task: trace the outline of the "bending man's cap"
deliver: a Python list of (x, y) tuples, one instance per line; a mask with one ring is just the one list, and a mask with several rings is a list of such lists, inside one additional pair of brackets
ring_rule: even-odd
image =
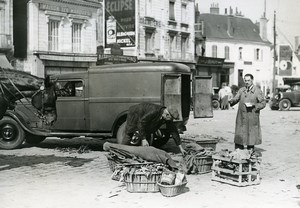
[(180, 119), (179, 118), (179, 113), (177, 109), (172, 107), (168, 107), (167, 109), (171, 116), (176, 120)]

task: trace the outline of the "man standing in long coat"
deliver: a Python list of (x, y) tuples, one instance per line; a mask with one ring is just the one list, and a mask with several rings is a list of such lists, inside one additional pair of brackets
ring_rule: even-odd
[(235, 136), (234, 138), (235, 148), (244, 149), (245, 144), (248, 149), (254, 149), (254, 145), (262, 144), (262, 139), (260, 123), (259, 117), (260, 111), (266, 106), (266, 102), (263, 95), (262, 91), (257, 87), (253, 85), (253, 74), (246, 74), (244, 77), (245, 86), (240, 89), (234, 98), (229, 101), (230, 105), (232, 106), (239, 102), (239, 105), (236, 119)]

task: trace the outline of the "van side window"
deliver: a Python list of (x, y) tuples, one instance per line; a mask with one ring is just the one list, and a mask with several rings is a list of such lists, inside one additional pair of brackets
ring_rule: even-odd
[(83, 95), (83, 85), (82, 81), (57, 81), (57, 89), (58, 87), (57, 93), (56, 91), (58, 97), (82, 97)]

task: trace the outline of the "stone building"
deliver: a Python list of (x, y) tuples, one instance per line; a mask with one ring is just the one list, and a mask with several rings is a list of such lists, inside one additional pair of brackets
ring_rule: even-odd
[[(206, 13), (200, 14), (200, 19), (202, 22), (202, 33), (205, 38), (205, 52), (204, 56), (216, 58), (221, 58), (225, 60), (222, 68), (221, 68), (219, 73), (216, 72), (216, 79), (221, 81), (212, 83), (220, 84), (223, 82), (227, 82), (231, 85), (243, 86), (243, 76), (247, 73), (253, 74), (255, 79), (254, 82), (265, 92), (272, 87), (272, 64), (271, 43), (266, 38), (266, 26), (262, 25), (267, 23), (265, 17), (262, 18), (260, 28), (249, 19), (242, 16), (240, 12), (236, 11), (235, 14), (231, 8), (222, 15), (219, 11), (218, 5), (212, 5), (210, 13)], [(203, 74), (211, 72), (208, 71), (203, 71)]]
[(158, 61), (172, 61), (184, 63), (194, 68), (194, 6), (195, 8), (194, 0), (168, 0), (164, 1), (154, 0), (127, 0), (122, 8), (119, 4), (123, 1), (113, 0), (105, 0), (105, 18), (104, 53), (111, 54), (110, 45), (114, 43), (118, 43), (122, 50), (124, 56), (135, 56), (139, 62)]
[(100, 0), (22, 0), (14, 0), (14, 24), (15, 56), (17, 59), (16, 67), (22, 70), (27, 71), (35, 75), (43, 77), (50, 74), (56, 74), (87, 70), (89, 66), (95, 64), (96, 60), (97, 26), (96, 21), (98, 17), (99, 11), (103, 9)]
[(1, 0), (0, 3), (0, 67), (7, 68), (12, 68), (10, 61), (14, 60), (13, 59), (13, 1), (11, 0)]

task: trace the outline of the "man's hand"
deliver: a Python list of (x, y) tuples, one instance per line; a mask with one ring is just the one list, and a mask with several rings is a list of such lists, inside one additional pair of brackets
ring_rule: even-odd
[(143, 139), (142, 142), (142, 146), (149, 146), (149, 144), (147, 140), (145, 139)]
[(183, 156), (187, 154), (187, 153), (182, 146), (183, 145), (180, 145), (178, 146)]

